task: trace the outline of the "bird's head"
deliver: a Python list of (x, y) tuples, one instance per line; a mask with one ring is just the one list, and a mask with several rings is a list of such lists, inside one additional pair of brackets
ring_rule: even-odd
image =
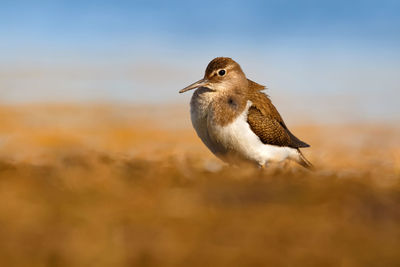
[(247, 85), (247, 81), (246, 77), (239, 64), (230, 58), (224, 57), (217, 57), (210, 62), (207, 67), (205, 73), (204, 78), (190, 85), (179, 91), (179, 94), (196, 88), (205, 87), (215, 92), (220, 92), (234, 89), (239, 88), (245, 88)]

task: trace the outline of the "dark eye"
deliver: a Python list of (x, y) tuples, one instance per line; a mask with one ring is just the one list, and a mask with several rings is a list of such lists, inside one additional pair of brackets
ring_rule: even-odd
[(221, 70), (217, 73), (221, 76), (224, 76), (226, 72), (225, 70)]

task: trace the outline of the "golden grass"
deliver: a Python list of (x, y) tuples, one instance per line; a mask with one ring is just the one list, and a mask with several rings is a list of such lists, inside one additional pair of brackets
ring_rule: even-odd
[(189, 125), (187, 110), (183, 113), (171, 107), (164, 107), (167, 111), (145, 107), (139, 108), (103, 106), (41, 106), (0, 107), (0, 266), (398, 266), (400, 262), (400, 129), (386, 125), (309, 125), (293, 128), (294, 133), (313, 146), (303, 152), (318, 167), (314, 173), (293, 165), (288, 169), (273, 168), (263, 171), (247, 166), (232, 168), (222, 164), (202, 145)]

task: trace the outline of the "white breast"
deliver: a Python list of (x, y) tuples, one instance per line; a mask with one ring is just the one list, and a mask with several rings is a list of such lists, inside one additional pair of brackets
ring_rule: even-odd
[(198, 88), (194, 93), (191, 99), (190, 107), (191, 117), (192, 124), (197, 134), (202, 141), (214, 154), (218, 155), (219, 151), (221, 148), (210, 138), (208, 129), (207, 124), (207, 120), (209, 111), (209, 107), (214, 97), (213, 93), (206, 90), (206, 88)]
[(251, 101), (247, 101), (246, 109), (231, 123), (225, 126), (220, 126), (214, 122), (212, 112), (211, 110), (207, 120), (207, 127), (208, 137), (213, 144), (217, 144), (218, 147), (223, 147), (224, 152), (233, 151), (245, 159), (256, 162), (260, 165), (263, 165), (269, 162), (280, 162), (288, 158), (294, 159), (298, 157), (298, 151), (294, 148), (269, 145), (262, 143), (258, 136), (252, 131), (247, 121), (248, 110), (252, 104)]

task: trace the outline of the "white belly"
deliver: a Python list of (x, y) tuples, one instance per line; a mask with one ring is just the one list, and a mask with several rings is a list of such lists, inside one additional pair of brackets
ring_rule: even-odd
[(262, 143), (260, 139), (251, 129), (247, 121), (247, 116), (248, 110), (252, 104), (250, 101), (247, 101), (246, 109), (231, 123), (225, 126), (221, 126), (213, 123), (211, 115), (208, 121), (208, 128), (209, 134), (213, 140), (222, 145), (229, 151), (233, 151), (245, 159), (256, 162), (260, 165), (263, 165), (269, 162), (280, 162), (289, 158), (294, 159), (298, 157), (298, 152), (296, 149), (288, 147), (283, 147), (272, 145)]
[(196, 94), (196, 91), (191, 100), (191, 117), (192, 123), (198, 135), (205, 145), (217, 156), (225, 160), (229, 153), (233, 153), (243, 159), (252, 161), (262, 166), (269, 162), (280, 162), (288, 159), (296, 159), (299, 155), (297, 150), (293, 148), (270, 145), (262, 143), (258, 136), (252, 131), (247, 121), (248, 110), (252, 104), (250, 101), (247, 101), (247, 105), (244, 111), (230, 124), (223, 126), (216, 124), (213, 119), (213, 112), (209, 108), (212, 98), (211, 93), (206, 93)]

